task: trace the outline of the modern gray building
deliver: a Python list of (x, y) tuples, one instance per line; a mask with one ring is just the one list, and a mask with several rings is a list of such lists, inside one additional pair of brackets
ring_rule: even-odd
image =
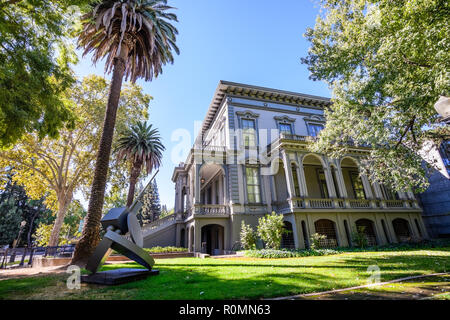
[(423, 209), (423, 219), (426, 226), (431, 237), (436, 238), (450, 238), (450, 141), (445, 141), (437, 148), (432, 148), (432, 150), (428, 150), (428, 154), (434, 154), (437, 169), (430, 169), (428, 174), (430, 185), (428, 189), (423, 193), (419, 194), (418, 198)]

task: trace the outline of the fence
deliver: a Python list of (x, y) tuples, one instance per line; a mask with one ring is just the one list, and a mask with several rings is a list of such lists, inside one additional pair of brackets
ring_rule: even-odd
[(0, 249), (0, 269), (18, 268), (27, 267), (31, 267), (32, 265), (33, 258), (38, 255), (46, 257), (52, 256), (53, 257), (72, 257), (76, 245), (66, 245), (64, 246), (38, 247), (26, 248), (12, 248)]

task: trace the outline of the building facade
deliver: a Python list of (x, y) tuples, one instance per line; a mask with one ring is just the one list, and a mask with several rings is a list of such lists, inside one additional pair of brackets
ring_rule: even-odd
[(371, 183), (366, 176), (359, 174), (359, 163), (368, 153), (368, 147), (350, 147), (348, 155), (339, 159), (331, 159), (325, 155), (308, 152), (307, 145), (325, 126), (324, 110), (331, 102), (327, 98), (221, 81), (217, 88), (199, 134), (185, 162), (175, 168), (172, 179), (175, 184), (175, 214), (145, 227), (144, 233), (146, 246), (159, 245), (174, 245), (188, 247), (190, 251), (218, 254), (234, 250), (239, 247), (240, 230), (242, 221), (256, 229), (259, 218), (273, 211), (283, 215), (286, 228), (291, 231), (283, 239), (283, 247), (308, 248), (311, 234), (318, 233), (328, 236), (322, 243), (323, 247), (352, 246), (352, 232), (362, 225), (369, 244), (383, 244), (427, 238), (428, 234), (421, 217), (422, 211), (413, 193), (409, 191), (396, 193), (377, 183)]
[(430, 236), (434, 238), (450, 238), (450, 141), (443, 141), (439, 147), (434, 145), (430, 148), (424, 150), (434, 165), (434, 168), (428, 169), (428, 178), (430, 185), (427, 190), (418, 196), (420, 205), (423, 209), (423, 219)]

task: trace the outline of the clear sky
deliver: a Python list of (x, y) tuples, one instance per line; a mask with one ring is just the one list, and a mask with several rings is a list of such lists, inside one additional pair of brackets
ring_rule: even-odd
[[(174, 206), (174, 185), (171, 180), (173, 169), (179, 163), (173, 163), (171, 154), (178, 141), (171, 141), (172, 133), (178, 129), (187, 129), (191, 134), (193, 144), (194, 137), (194, 122), (203, 120), (219, 81), (223, 80), (329, 97), (331, 93), (326, 84), (309, 80), (309, 73), (305, 65), (300, 64), (300, 58), (307, 54), (309, 43), (303, 36), (307, 27), (313, 27), (319, 10), (318, 5), (311, 0), (284, 0), (278, 1), (258, 0), (173, 0), (168, 3), (177, 8), (175, 12), (179, 17), (177, 43), (181, 51), (180, 55), (176, 56), (174, 64), (165, 66), (162, 75), (150, 82), (137, 81), (147, 93), (154, 97), (150, 105), (150, 122), (159, 128), (166, 149), (163, 160), (163, 165), (157, 177), (161, 204), (166, 204), (169, 209)], [(111, 75), (104, 75), (104, 65), (101, 61), (94, 68), (89, 57), (83, 57), (75, 68), (76, 74), (81, 77), (91, 73), (95, 73), (110, 78)]]

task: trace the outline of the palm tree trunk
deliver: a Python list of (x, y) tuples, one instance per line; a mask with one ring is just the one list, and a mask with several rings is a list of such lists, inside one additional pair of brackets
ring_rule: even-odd
[(125, 70), (125, 63), (128, 52), (128, 46), (123, 43), (120, 55), (114, 59), (114, 67), (112, 79), (101, 139), (97, 156), (90, 200), (81, 238), (76, 246), (73, 258), (71, 263), (81, 266), (85, 266), (90, 256), (99, 242), (100, 222), (102, 215), (107, 176), (111, 151), (117, 112), (123, 78)]
[(131, 207), (133, 203), (135, 191), (135, 187), (141, 170), (142, 163), (135, 162), (133, 165), (130, 176), (130, 181), (129, 190), (127, 198), (127, 207)]

